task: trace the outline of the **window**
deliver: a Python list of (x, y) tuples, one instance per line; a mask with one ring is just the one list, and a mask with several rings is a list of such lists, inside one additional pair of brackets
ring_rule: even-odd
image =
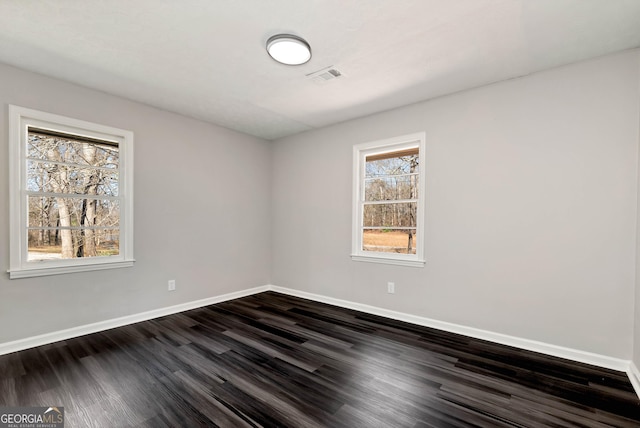
[(10, 145), (10, 278), (16, 278), (131, 266), (133, 262), (133, 208), (132, 191), (133, 133), (127, 131), (10, 105), (9, 141)]
[(424, 155), (425, 137), (424, 132), (385, 140), (362, 144), (354, 146), (354, 176), (353, 241), (352, 260), (395, 264), (418, 267), (424, 266), (424, 248), (423, 229), (424, 207)]

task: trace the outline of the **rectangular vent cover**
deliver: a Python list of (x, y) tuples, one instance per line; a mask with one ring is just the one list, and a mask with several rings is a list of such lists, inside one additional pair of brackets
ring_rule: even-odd
[(344, 75), (338, 70), (332, 66), (325, 68), (320, 70), (306, 75), (308, 78), (317, 83), (322, 84), (326, 83), (328, 81), (343, 77)]

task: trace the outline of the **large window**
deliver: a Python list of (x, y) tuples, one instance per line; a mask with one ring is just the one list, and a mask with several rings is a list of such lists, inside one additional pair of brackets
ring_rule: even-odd
[(424, 133), (420, 133), (386, 140), (362, 144), (354, 147), (354, 180), (353, 241), (352, 256), (353, 260), (378, 262), (414, 266), (424, 266), (423, 250), (424, 246), (423, 232), (424, 202)]
[(129, 266), (133, 263), (133, 220), (132, 189), (133, 136), (131, 132), (10, 105), (10, 119), (11, 253), (10, 277), (14, 278)]

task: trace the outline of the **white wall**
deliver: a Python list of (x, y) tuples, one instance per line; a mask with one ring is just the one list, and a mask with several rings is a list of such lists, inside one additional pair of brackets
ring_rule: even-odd
[[(13, 104), (130, 130), (135, 133), (135, 266), (130, 268), (9, 281), (7, 273), (0, 274), (0, 343), (223, 294), (270, 283), (270, 145), (265, 141), (68, 83), (0, 65), (0, 249), (0, 270), (5, 273), (9, 264), (7, 104)], [(166, 290), (169, 278), (177, 280), (177, 291), (170, 293)]]
[[(640, 170), (638, 171), (638, 198), (637, 202), (638, 206), (637, 212), (636, 241), (636, 269), (635, 292), (635, 321), (633, 333), (634, 352), (632, 360), (636, 369), (640, 369)], [(640, 113), (638, 119), (638, 143), (639, 147), (638, 154), (638, 164), (640, 168)], [(640, 90), (638, 93), (638, 102), (640, 105)], [(639, 73), (638, 78), (640, 87), (640, 75)], [(640, 64), (640, 55), (638, 61)], [(636, 392), (640, 395), (640, 391)]]
[[(637, 50), (548, 71), (279, 140), (273, 147), (273, 284), (463, 325), (628, 360), (633, 354), (638, 128), (639, 54)], [(351, 151), (354, 144), (420, 131), (427, 131), (426, 196), (426, 268), (411, 268), (350, 261), (351, 217)], [(396, 282), (396, 295), (386, 294), (386, 281)]]

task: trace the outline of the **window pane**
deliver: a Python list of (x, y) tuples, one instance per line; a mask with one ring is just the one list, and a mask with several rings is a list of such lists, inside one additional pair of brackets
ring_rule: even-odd
[(418, 175), (406, 175), (402, 176), (381, 177), (365, 180), (365, 201), (399, 200), (404, 199), (418, 199)]
[(364, 251), (411, 254), (416, 254), (416, 229), (403, 230), (391, 229), (363, 229), (363, 239), (362, 250)]
[(118, 197), (119, 161), (119, 148), (111, 143), (84, 139), (62, 134), (50, 135), (46, 131), (30, 128), (28, 136), (27, 191), (73, 195), (86, 195), (86, 197), (58, 197), (28, 196), (28, 261), (119, 255), (119, 201), (99, 198), (103, 196)]
[(411, 155), (372, 160), (367, 160), (365, 164), (365, 178), (371, 178), (382, 177), (392, 175), (399, 175), (419, 172), (419, 157), (417, 153)]
[(28, 227), (79, 227), (84, 226), (107, 227), (119, 227), (119, 202), (115, 200), (87, 199), (79, 198), (64, 198), (52, 197), (30, 196), (28, 200), (29, 215), (28, 222)]
[(104, 144), (75, 141), (71, 139), (58, 137), (47, 136), (30, 131), (28, 136), (27, 153), (28, 158), (86, 165), (117, 169), (119, 164), (119, 148), (106, 143)]
[[(119, 254), (119, 229), (103, 229), (81, 230), (47, 229), (49, 230), (29, 230), (28, 241), (28, 261), (32, 261), (91, 257), (102, 256), (115, 256)], [(70, 242), (64, 245), (63, 242)]]
[(370, 227), (383, 227), (391, 229), (401, 227), (410, 227), (415, 228), (417, 225), (417, 203), (389, 203), (387, 204), (365, 204), (363, 208), (363, 224), (365, 228)]
[(28, 161), (27, 176), (27, 190), (33, 192), (39, 192), (94, 195), (118, 196), (118, 170), (112, 170), (98, 169), (86, 166), (77, 166), (63, 165), (52, 163), (36, 161)]

